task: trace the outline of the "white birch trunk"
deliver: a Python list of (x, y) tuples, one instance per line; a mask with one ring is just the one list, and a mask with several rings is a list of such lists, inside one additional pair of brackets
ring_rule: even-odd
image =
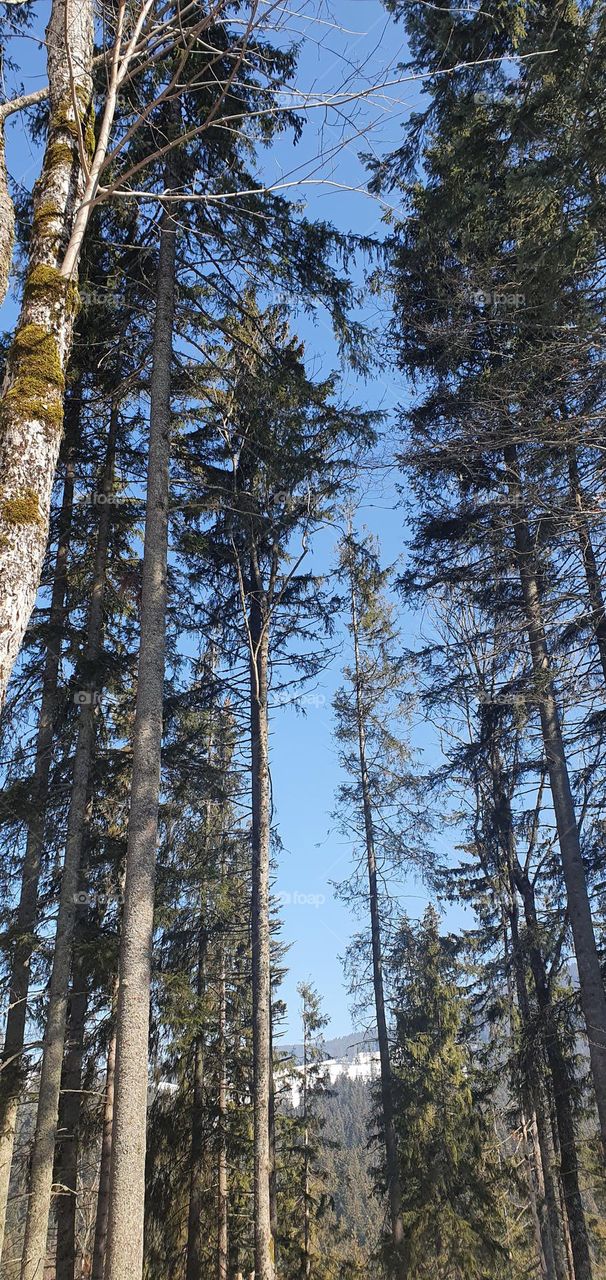
[(21, 313), (9, 352), (0, 406), (0, 705), (34, 605), (47, 540), (52, 487), (59, 453), (63, 421), (64, 376), (71, 345), (76, 304), (75, 270), (69, 282), (61, 273), (61, 265), (84, 186), (83, 160), (93, 150), (91, 118), (93, 31), (93, 0), (53, 0), (47, 34), (50, 123), (42, 170), (34, 191), (33, 227)]

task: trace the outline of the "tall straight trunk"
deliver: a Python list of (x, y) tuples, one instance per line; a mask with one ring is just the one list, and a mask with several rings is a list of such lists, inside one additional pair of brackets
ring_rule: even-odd
[[(200, 1028), (195, 1041), (191, 1133), (186, 1280), (203, 1280), (205, 1263), (206, 1226), (204, 1210), (205, 1198), (205, 1121), (206, 1101), (205, 1062), (205, 1037), (204, 1028)], [(206, 970), (208, 934), (204, 917), (204, 903), (202, 906), (198, 938), (197, 995), (200, 1002), (206, 992)]]
[[(141, 1280), (143, 1265), (149, 1016), (156, 860), (157, 852), (165, 663), (172, 350), (174, 321), (177, 226), (167, 203), (161, 217), (150, 395), (150, 421), (138, 676), (133, 745), (133, 765), (119, 977), (115, 1097), (112, 1148), (110, 1205), (105, 1280)], [(167, 192), (175, 187), (171, 155), (166, 182)]]
[(251, 939), (252, 947), (253, 1055), (254, 1163), (254, 1228), (255, 1280), (274, 1280), (274, 1241), (271, 1222), (271, 1190), (270, 1102), (271, 1094), (271, 999), (269, 889), (270, 857), (270, 820), (268, 730), (268, 679), (269, 623), (265, 598), (257, 582), (257, 590), (252, 594), (249, 621), (251, 645), (250, 675), (251, 695), (252, 865)]
[[(48, 1001), (35, 1133), (34, 1137), (21, 1271), (21, 1280), (38, 1280), (44, 1269), (52, 1191), (52, 1182), (72, 953), (82, 853), (87, 826), (88, 799), (95, 743), (95, 710), (92, 699), (80, 707), (80, 718), (73, 764), (72, 783), (60, 899)], [(104, 600), (111, 515), (110, 503), (106, 501), (100, 508), (87, 634), (85, 671), (93, 672), (102, 650)], [(118, 409), (113, 404), (110, 419), (103, 485), (105, 496), (109, 497), (113, 480)]]
[(229, 1255), (228, 1250), (228, 1193), (227, 1134), (227, 1094), (226, 1009), (226, 970), (225, 941), (222, 935), (219, 947), (219, 1008), (218, 1031), (218, 1058), (219, 1086), (218, 1090), (217, 1169), (217, 1280), (228, 1280)]
[(516, 555), (522, 590), (535, 686), (538, 698), (543, 739), (558, 837), (579, 978), (580, 996), (588, 1040), (591, 1069), (599, 1119), (603, 1150), (606, 1156), (606, 997), (593, 927), (590, 904), (581, 852), (580, 839), (572, 793), (542, 614), (540, 588), (527, 519), (522, 503), (522, 492), (516, 446), (508, 445), (504, 452), (509, 492), (514, 512), (514, 534)]
[(547, 1101), (539, 1066), (541, 1059), (536, 1054), (536, 1046), (528, 1042), (527, 1038), (532, 1024), (530, 1006), (523, 961), (517, 929), (517, 909), (514, 898), (512, 938), (518, 1004), (525, 1041), (522, 1067), (525, 1077), (526, 1109), (534, 1117), (540, 1165), (543, 1199), (538, 1198), (539, 1221), (548, 1275), (556, 1280), (569, 1280), (563, 1227), (560, 1213), (559, 1192), (556, 1174), (556, 1160)]
[(113, 1118), (116, 1045), (116, 1030), (114, 1017), (108, 1048), (106, 1070), (98, 1192), (91, 1276), (91, 1280), (104, 1280), (109, 1207), (110, 1174)]
[(529, 877), (517, 862), (514, 867), (515, 882), (522, 900), (527, 931), (528, 958), (541, 1019), (545, 1050), (553, 1087), (553, 1104), (559, 1145), (560, 1173), (576, 1280), (589, 1280), (592, 1274), (592, 1264), (579, 1175), (579, 1164), (572, 1099), (573, 1082), (562, 1046), (543, 955), (539, 942), (539, 927), (536, 912), (534, 889)]
[(15, 927), (16, 941), (11, 970), (9, 1001), (0, 1074), (0, 1258), (3, 1248), (7, 1202), (20, 1092), (23, 1076), (23, 1056), (31, 966), (38, 909), (38, 892), (42, 860), (45, 817), (48, 802), (54, 728), (57, 704), (58, 678), (65, 613), (65, 601), (74, 491), (74, 464), (72, 447), (68, 446), (49, 616), (48, 639), (42, 685), (42, 693), (37, 730), (31, 808)]
[(556, 1280), (569, 1280), (564, 1231), (562, 1222), (551, 1120), (545, 1086), (543, 1058), (535, 1044), (532, 1012), (527, 984), (526, 963), (519, 932), (519, 907), (515, 881), (517, 857), (513, 814), (505, 780), (502, 759), (494, 731), (489, 746), (494, 819), (499, 848), (501, 880), (503, 887), (504, 911), (509, 929), (517, 1003), (522, 1032), (521, 1072), (522, 1076), (522, 1111), (533, 1118), (536, 1132), (543, 1198), (539, 1194), (537, 1204), (544, 1256), (548, 1275)]
[(78, 938), (75, 944), (72, 983), (69, 1006), (68, 1034), (62, 1076), (54, 1180), (58, 1189), (56, 1201), (57, 1225), (56, 1265), (55, 1280), (76, 1280), (76, 1230), (78, 1181), (79, 1132), (82, 1104), (82, 1072), (87, 1004), (86, 966)]
[(578, 534), (583, 565), (587, 584), (589, 601), (591, 611), (590, 620), (599, 655), (602, 672), (606, 682), (606, 611), (602, 591), (601, 581), (587, 517), (575, 449), (571, 446), (568, 450), (568, 465), (571, 494), (574, 506), (573, 520)]
[(381, 927), (372, 801), (366, 756), (366, 737), (362, 699), (358, 619), (354, 582), (351, 578), (351, 617), (354, 648), (356, 711), (360, 776), (368, 873), (373, 983), (380, 1065), (381, 1103), (384, 1136), (386, 1175), (395, 1274), (405, 1280), (406, 1270), (401, 1254), (404, 1235), (402, 1212), (402, 1196), (394, 1112), (393, 1087), (384, 993)]
[(307, 1279), (311, 1273), (311, 1233), (310, 1170), (309, 1135), (309, 1100), (308, 1077), (309, 1062), (308, 1041), (308, 1028), (307, 1019), (304, 1019), (303, 1056), (303, 1099), (304, 1150), (303, 1185), (303, 1244), (302, 1275)]
[(545, 1232), (545, 1222), (546, 1216), (543, 1208), (545, 1199), (541, 1160), (534, 1114), (528, 1115), (523, 1105), (522, 1112), (525, 1157), (530, 1205), (536, 1249), (539, 1262), (542, 1280), (547, 1280), (553, 1273), (553, 1258), (549, 1233)]
[(270, 1160), (270, 1219), (272, 1236), (274, 1244), (274, 1266), (279, 1267), (278, 1244), (277, 1240), (278, 1230), (278, 1181), (277, 1158), (276, 1105), (273, 1041), (273, 1018), (270, 1012), (270, 1081), (269, 1104), (269, 1138)]
[(53, 0), (46, 36), (49, 95), (49, 131), (40, 176), (34, 187), (32, 232), (22, 307), (8, 355), (0, 408), (0, 707), (4, 701), (8, 680), (34, 605), (47, 541), (53, 482), (61, 444), (65, 371), (71, 348), (76, 301), (77, 257), (69, 280), (61, 274), (61, 265), (84, 187), (79, 132), (90, 152), (93, 42), (93, 0)]

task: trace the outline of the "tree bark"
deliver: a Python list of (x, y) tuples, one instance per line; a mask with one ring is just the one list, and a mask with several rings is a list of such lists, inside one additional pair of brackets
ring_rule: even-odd
[[(569, 1276), (556, 1170), (556, 1159), (544, 1077), (542, 1054), (537, 1054), (530, 1001), (527, 984), (526, 963), (519, 931), (519, 910), (515, 879), (517, 857), (513, 814), (505, 780), (501, 753), (493, 730), (489, 745), (493, 813), (499, 852), (499, 874), (503, 890), (504, 910), (509, 928), (516, 994), (522, 1034), (520, 1061), (522, 1081), (522, 1112), (534, 1119), (541, 1177), (538, 1185), (537, 1205), (544, 1257), (548, 1275), (556, 1280), (569, 1280)], [(542, 1184), (543, 1197), (538, 1191)]]
[(509, 492), (514, 514), (515, 550), (524, 603), (528, 636), (553, 806), (554, 810), (570, 919), (578, 968), (581, 1004), (585, 1022), (603, 1148), (606, 1156), (606, 998), (594, 932), (577, 822), (542, 615), (540, 589), (526, 515), (524, 509), (516, 446), (508, 445), (504, 452)]
[(114, 1020), (108, 1047), (103, 1118), (98, 1192), (91, 1280), (104, 1280), (106, 1250), (109, 1210), (110, 1170), (111, 1161), (116, 1045), (116, 1029)]
[(587, 517), (578, 469), (576, 450), (571, 446), (568, 450), (568, 463), (571, 493), (574, 505), (574, 523), (578, 534), (582, 559), (587, 585), (591, 612), (590, 619), (599, 655), (602, 672), (606, 683), (606, 612), (602, 592), (601, 581)]
[[(205, 1125), (204, 1121), (206, 1105), (205, 1062), (205, 1030), (201, 1027), (196, 1037), (194, 1049), (194, 1067), (190, 1159), (190, 1180), (189, 1195), (186, 1280), (204, 1280), (204, 1247), (206, 1238), (204, 1209), (205, 1187)], [(200, 1002), (206, 991), (206, 970), (208, 935), (204, 915), (205, 902), (201, 902), (201, 914), (198, 941), (197, 993)], [(208, 812), (206, 813), (206, 825), (208, 834)]]
[(31, 961), (35, 943), (34, 932), (37, 920), (39, 883), (42, 859), (45, 817), (48, 801), (53, 739), (57, 705), (58, 678), (65, 613), (65, 601), (74, 491), (74, 463), (71, 447), (67, 457), (49, 616), (49, 630), (37, 731), (31, 806), (16, 922), (16, 940), (11, 972), (9, 1006), (5, 1030), (0, 1077), (0, 1258), (3, 1248), (7, 1202), (20, 1092), (23, 1075), (23, 1055)]
[(68, 1033), (62, 1076), (54, 1180), (58, 1189), (56, 1202), (57, 1222), (57, 1235), (55, 1280), (75, 1280), (77, 1243), (76, 1234), (76, 1219), (78, 1186), (79, 1129), (82, 1105), (82, 1073), (87, 1002), (86, 969), (81, 949), (75, 940), (72, 986), (70, 998)]
[[(95, 743), (95, 705), (92, 697), (81, 708), (74, 759), (65, 853), (46, 1022), (35, 1133), (34, 1138), (21, 1272), (21, 1280), (38, 1280), (44, 1270), (51, 1199), (55, 1142), (58, 1114), (73, 940), (76, 919), (82, 851), (87, 827), (88, 798)], [(103, 632), (103, 607), (106, 579), (111, 507), (107, 501), (100, 507), (84, 669), (93, 672), (101, 652)], [(118, 410), (112, 406), (108, 436), (104, 481), (105, 494), (109, 496), (113, 479)]]
[(358, 620), (354, 581), (351, 577), (351, 615), (354, 652), (357, 733), (369, 890), (373, 983), (380, 1064), (381, 1104), (383, 1122), (387, 1185), (392, 1243), (394, 1252), (394, 1273), (402, 1280), (406, 1278), (406, 1267), (401, 1253), (404, 1236), (399, 1160), (395, 1126), (392, 1077), (384, 993), (381, 928), (372, 802), (367, 764), (365, 727), (362, 700)]
[(252, 827), (252, 905), (251, 935), (252, 947), (254, 1152), (254, 1224), (255, 1280), (274, 1280), (274, 1243), (271, 1221), (270, 1093), (271, 1089), (271, 1000), (269, 903), (270, 827), (268, 732), (268, 678), (269, 622), (264, 594), (258, 582), (251, 598), (249, 625), (250, 633)]
[(218, 1102), (217, 1211), (217, 1280), (228, 1280), (228, 1175), (227, 1152), (227, 1073), (226, 1050), (226, 964), (224, 937), (221, 936), (219, 946), (219, 1008), (218, 1065), (219, 1079)]
[(528, 957), (538, 1005), (542, 1018), (542, 1032), (553, 1088), (553, 1102), (559, 1145), (561, 1178), (576, 1280), (589, 1280), (592, 1274), (592, 1264), (579, 1175), (579, 1164), (572, 1101), (572, 1083), (568, 1066), (561, 1044), (543, 955), (538, 942), (539, 935), (533, 887), (528, 877), (516, 860), (514, 867), (515, 881), (523, 903), (527, 934)]
[[(133, 770), (126, 866), (125, 895), (121, 945), (117, 1027), (116, 1073), (109, 1222), (105, 1280), (142, 1280), (148, 1068), (149, 1009), (162, 737), (166, 626), (172, 340), (173, 339), (177, 226), (167, 203), (161, 221), (150, 393), (150, 422), (139, 663), (133, 746)], [(169, 192), (175, 186), (171, 164), (166, 187)]]
[(84, 186), (79, 132), (87, 145), (91, 142), (90, 108), (92, 94), (93, 0), (53, 0), (46, 36), (50, 121), (41, 173), (34, 190), (33, 222), (22, 308), (8, 355), (0, 408), (0, 707), (4, 701), (7, 685), (35, 600), (47, 541), (53, 483), (61, 441), (65, 371), (71, 347), (76, 306), (76, 286), (62, 275), (60, 268)]

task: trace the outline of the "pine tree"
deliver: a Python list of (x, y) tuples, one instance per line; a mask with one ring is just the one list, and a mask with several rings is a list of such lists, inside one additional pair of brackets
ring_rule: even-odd
[(465, 1031), (462, 992), (451, 945), (440, 937), (437, 913), (429, 907), (417, 928), (403, 920), (389, 961), (394, 984), (396, 1030), (393, 1053), (393, 1067), (396, 1084), (396, 1121), (399, 1138), (404, 1235), (403, 1248), (409, 1275), (451, 1278), (525, 1275), (524, 1255), (507, 1219), (506, 1200), (512, 1188), (512, 1169), (499, 1165), (497, 1141)]

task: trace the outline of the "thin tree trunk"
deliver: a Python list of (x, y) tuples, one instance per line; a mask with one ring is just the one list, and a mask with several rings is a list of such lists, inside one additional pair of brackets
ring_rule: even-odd
[(586, 578), (591, 614), (591, 624), (598, 649), (603, 676), (606, 682), (606, 611), (602, 594), (601, 581), (586, 514), (575, 449), (571, 446), (568, 450), (568, 463), (571, 492), (575, 508), (574, 523), (578, 534), (582, 559)]
[(541, 1161), (534, 1115), (528, 1116), (522, 1106), (522, 1115), (526, 1161), (528, 1173), (527, 1177), (534, 1236), (539, 1263), (543, 1280), (554, 1274), (553, 1255), (550, 1235), (546, 1235), (544, 1224), (546, 1216), (544, 1210), (545, 1195)]
[[(191, 1130), (190, 1167), (186, 1280), (204, 1280), (204, 1249), (206, 1237), (204, 1206), (205, 1192), (205, 1121), (206, 1099), (205, 1070), (205, 1033), (202, 1027), (196, 1037), (194, 1052), (194, 1069)], [(206, 970), (208, 935), (204, 918), (204, 904), (200, 903), (202, 908), (199, 929), (198, 948), (197, 989), (198, 1001), (202, 1000), (206, 991)], [(208, 826), (208, 812), (205, 820)]]
[(514, 531), (516, 555), (525, 608), (527, 629), (549, 778), (579, 977), (581, 1003), (586, 1027), (592, 1073), (603, 1147), (606, 1155), (606, 998), (594, 932), (577, 822), (542, 615), (540, 590), (527, 520), (522, 504), (522, 495), (516, 447), (509, 444), (504, 452), (509, 492), (514, 512)]
[(23, 1076), (23, 1056), (31, 962), (38, 909), (38, 892), (42, 858), (45, 817), (48, 802), (54, 726), (56, 717), (58, 678), (65, 611), (65, 600), (74, 490), (74, 460), (70, 446), (67, 457), (49, 616), (49, 630), (37, 731), (31, 806), (16, 922), (16, 942), (11, 972), (9, 1002), (0, 1075), (0, 1258), (3, 1247), (7, 1202), (20, 1092)]
[[(79, 135), (81, 131), (87, 146), (90, 135), (89, 105), (92, 98), (93, 0), (53, 0), (46, 41), (50, 115), (49, 132), (41, 173), (34, 189), (32, 233), (21, 312), (8, 355), (0, 406), (0, 707), (4, 701), (8, 681), (34, 605), (47, 541), (53, 483), (61, 441), (65, 371), (71, 347), (76, 303), (75, 286), (61, 274), (60, 267), (84, 185)], [(82, 130), (75, 126), (77, 108)]]
[[(59, 908), (51, 974), (30, 1180), (21, 1272), (21, 1280), (39, 1280), (45, 1265), (48, 1227), (52, 1193), (52, 1181), (67, 1011), (70, 972), (82, 852), (87, 826), (88, 797), (95, 743), (95, 710), (92, 696), (81, 708), (73, 767), (72, 784)], [(111, 508), (108, 501), (100, 507), (84, 669), (93, 673), (102, 649), (103, 615)], [(113, 479), (118, 410), (114, 404), (110, 417), (104, 480), (104, 492), (109, 496)]]
[(354, 649), (357, 732), (368, 874), (371, 927), (373, 982), (380, 1064), (381, 1100), (386, 1163), (386, 1176), (390, 1214), (391, 1238), (394, 1251), (395, 1273), (404, 1280), (407, 1271), (401, 1253), (404, 1236), (399, 1160), (395, 1125), (391, 1066), (384, 993), (381, 929), (372, 803), (367, 765), (365, 728), (362, 696), (357, 608), (353, 578), (351, 584), (351, 612)]
[(228, 1176), (227, 1153), (227, 1073), (226, 1050), (226, 971), (225, 943), (222, 935), (220, 940), (219, 953), (219, 1010), (218, 1063), (219, 1079), (218, 1102), (218, 1153), (217, 1164), (218, 1168), (217, 1187), (217, 1280), (228, 1280)]
[(505, 782), (501, 755), (494, 731), (489, 745), (494, 818), (500, 853), (504, 904), (510, 935), (516, 996), (522, 1031), (521, 1071), (522, 1075), (522, 1110), (529, 1116), (533, 1116), (536, 1130), (544, 1200), (537, 1199), (544, 1255), (548, 1274), (558, 1280), (569, 1280), (564, 1234), (560, 1208), (553, 1137), (542, 1071), (542, 1057), (533, 1041), (533, 1020), (527, 984), (525, 959), (519, 933), (519, 912), (514, 873), (517, 860), (513, 814)]
[(553, 1086), (553, 1101), (560, 1151), (560, 1171), (576, 1280), (589, 1280), (592, 1274), (592, 1264), (579, 1175), (579, 1164), (572, 1101), (572, 1081), (560, 1040), (543, 955), (538, 942), (539, 932), (532, 883), (517, 861), (514, 872), (517, 887), (523, 902), (527, 933), (528, 957), (539, 1009), (542, 1016), (542, 1028), (548, 1064)]
[(269, 1138), (270, 1160), (270, 1215), (271, 1229), (274, 1246), (274, 1264), (276, 1268), (279, 1264), (278, 1243), (277, 1239), (278, 1231), (278, 1181), (277, 1158), (276, 1107), (273, 1040), (273, 1013), (270, 1013), (270, 1082), (269, 1105)]
[(303, 1200), (304, 1216), (303, 1249), (303, 1260), (302, 1273), (305, 1278), (309, 1277), (311, 1272), (311, 1222), (310, 1197), (309, 1127), (308, 1074), (308, 1031), (307, 1018), (304, 1023), (303, 1060), (303, 1106), (304, 1140)]
[[(150, 423), (138, 678), (133, 746), (133, 770), (126, 867), (125, 896), (122, 930), (117, 1025), (116, 1076), (106, 1280), (142, 1280), (148, 1068), (149, 1010), (160, 780), (165, 662), (172, 349), (175, 301), (176, 244), (177, 227), (167, 203), (161, 221), (150, 393)], [(176, 187), (171, 155), (166, 184), (167, 192)]]
[(257, 591), (252, 594), (250, 610), (251, 666), (251, 767), (252, 789), (252, 893), (251, 916), (253, 1025), (254, 1179), (254, 1222), (255, 1280), (274, 1280), (274, 1242), (271, 1223), (271, 1160), (270, 1137), (271, 1049), (271, 994), (269, 896), (270, 842), (269, 760), (268, 753), (268, 674), (269, 628), (264, 599), (257, 580)]
[(91, 1280), (104, 1280), (104, 1276), (108, 1223), (109, 1209), (110, 1171), (111, 1159), (116, 1047), (116, 1030), (114, 1018), (108, 1049), (107, 1059), (100, 1162), (99, 1179)]
[(76, 1280), (76, 1230), (78, 1182), (79, 1131), (82, 1103), (82, 1073), (87, 1002), (86, 968), (82, 951), (77, 939), (75, 946), (67, 1041), (62, 1077), (54, 1179), (58, 1189), (56, 1202), (57, 1220), (57, 1235), (55, 1280)]

